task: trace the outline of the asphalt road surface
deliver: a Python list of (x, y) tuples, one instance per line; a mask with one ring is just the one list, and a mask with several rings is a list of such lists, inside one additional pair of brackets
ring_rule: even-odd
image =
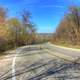
[(0, 57), (0, 80), (80, 80), (80, 61), (79, 59), (80, 55), (80, 51), (78, 50), (74, 50), (58, 47), (49, 43), (45, 43), (45, 44), (38, 45), (34, 45), (26, 46), (18, 48), (15, 50), (6, 52), (6, 53), (10, 53), (5, 55), (4, 55)]

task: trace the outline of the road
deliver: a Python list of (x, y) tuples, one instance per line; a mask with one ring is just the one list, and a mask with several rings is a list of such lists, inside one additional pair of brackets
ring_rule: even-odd
[(34, 45), (26, 46), (18, 48), (15, 50), (9, 51), (5, 53), (10, 53), (5, 55), (4, 55), (0, 57), (0, 80), (80, 80), (80, 62), (79, 64), (80, 51), (78, 50), (73, 50), (69, 49), (56, 46), (49, 43), (45, 43), (45, 44), (38, 45)]
[(66, 47), (58, 46), (54, 45), (50, 43), (49, 43), (45, 45), (50, 45), (46, 47), (49, 48), (51, 50), (55, 51), (56, 52), (63, 53), (63, 54), (71, 56), (75, 58), (76, 56), (76, 58), (79, 57), (80, 57), (80, 49), (67, 48)]

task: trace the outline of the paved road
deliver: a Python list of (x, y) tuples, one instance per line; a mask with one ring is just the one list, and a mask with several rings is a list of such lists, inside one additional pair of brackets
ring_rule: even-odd
[(79, 60), (78, 58), (78, 63), (74, 63), (74, 62), (76, 59), (76, 57), (80, 57), (74, 54), (75, 51), (77, 55), (80, 55), (79, 51), (76, 51), (64, 49), (54, 46), (48, 43), (46, 43), (46, 44), (30, 46), (25, 46), (12, 51), (9, 51), (10, 54), (1, 56), (0, 59), (0, 80), (80, 80), (80, 67)]
[(76, 57), (80, 57), (80, 49), (75, 49), (63, 47), (54, 45), (50, 43), (48, 43), (44, 46), (46, 46), (46, 48), (56, 52), (62, 53), (66, 55), (71, 56), (75, 58)]

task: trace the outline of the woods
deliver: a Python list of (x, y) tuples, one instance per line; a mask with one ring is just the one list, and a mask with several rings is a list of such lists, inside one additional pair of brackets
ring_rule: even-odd
[[(72, 6), (70, 7), (69, 8), (66, 14), (65, 14), (57, 28), (55, 33), (53, 34), (53, 38), (50, 37), (49, 41), (48, 39), (47, 41), (48, 37), (47, 36), (47, 40), (46, 37), (43, 37), (43, 35), (40, 36), (42, 37), (39, 36), (41, 35), (37, 34), (36, 29), (37, 29), (35, 24), (31, 21), (31, 14), (30, 12), (26, 10), (22, 10), (22, 13), (20, 13), (21, 17), (20, 15), (21, 18), (15, 17), (10, 17), (8, 14), (9, 11), (7, 11), (9, 10), (3, 7), (0, 7), (0, 51), (4, 51), (10, 49), (20, 46), (34, 44), (34, 43), (38, 43), (43, 42), (50, 41), (50, 39), (52, 39), (52, 43), (67, 45), (76, 45), (80, 46), (80, 7), (76, 6)], [(43, 38), (45, 39), (43, 40), (41, 40), (41, 38), (41, 37)]]
[(75, 6), (71, 6), (70, 8), (69, 6), (69, 9), (65, 15), (64, 16), (57, 29), (53, 36), (54, 37), (52, 42), (55, 43), (65, 44), (72, 45), (76, 45), (80, 46), (80, 7)]
[(11, 17), (10, 19), (8, 14), (7, 16), (8, 10), (6, 8), (2, 7), (0, 7), (0, 51), (4, 51), (12, 48), (16, 48), (15, 47), (24, 45), (31, 44), (35, 42), (35, 40), (36, 36), (35, 38), (36, 28), (33, 22), (30, 21), (31, 15), (29, 11), (23, 10), (20, 17), (23, 17), (20, 19), (16, 17)]

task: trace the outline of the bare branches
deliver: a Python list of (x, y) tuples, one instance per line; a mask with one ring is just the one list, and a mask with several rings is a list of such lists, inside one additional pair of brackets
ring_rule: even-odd
[(59, 26), (56, 31), (56, 35), (57, 34), (54, 38), (56, 37), (57, 41), (61, 43), (62, 42), (64, 44), (79, 45), (80, 39), (80, 9), (79, 8), (75, 6), (71, 6), (69, 9), (68, 13), (65, 15), (63, 19), (59, 25)]

